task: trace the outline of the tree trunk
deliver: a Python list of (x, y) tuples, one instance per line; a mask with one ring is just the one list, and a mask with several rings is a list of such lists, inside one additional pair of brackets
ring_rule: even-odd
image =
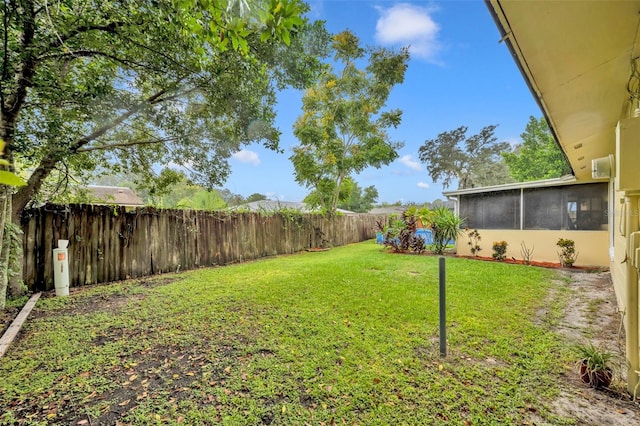
[[(24, 234), (20, 226), (20, 217), (13, 216), (10, 222), (6, 222), (5, 227), (5, 237), (8, 237), (9, 243), (8, 276), (8, 293), (10, 297), (16, 297), (24, 295), (26, 292), (23, 279), (23, 252)], [(12, 211), (12, 199), (9, 197), (8, 202), (7, 214)]]
[(18, 223), (23, 211), (27, 205), (32, 199), (36, 193), (38, 193), (44, 181), (51, 173), (54, 169), (57, 163), (55, 159), (45, 157), (31, 175), (27, 181), (27, 185), (19, 188), (17, 192), (13, 194), (12, 201), (11, 216), (16, 224)]
[(339, 201), (340, 189), (341, 186), (344, 178), (342, 174), (339, 174), (339, 175), (336, 181), (336, 187), (334, 193), (332, 196), (330, 211), (327, 213), (331, 216), (334, 216), (336, 214), (338, 201)]
[[(0, 186), (0, 242), (2, 242), (0, 246), (0, 310), (4, 310), (6, 304), (8, 269), (8, 264), (6, 264), (1, 260), (5, 259), (4, 240), (5, 234), (4, 230), (8, 218), (10, 218), (8, 201), (10, 196), (11, 188), (6, 186)], [(8, 260), (8, 252), (6, 257)]]

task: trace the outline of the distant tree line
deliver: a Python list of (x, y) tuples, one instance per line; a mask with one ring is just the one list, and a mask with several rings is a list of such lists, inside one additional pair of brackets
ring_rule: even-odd
[(454, 130), (440, 133), (437, 138), (427, 140), (419, 149), (419, 158), (424, 163), (431, 178), (435, 181), (442, 181), (446, 188), (457, 180), (458, 189), (463, 189), (509, 183), (555, 178), (572, 172), (563, 153), (556, 142), (544, 118), (530, 117), (524, 132), (521, 134), (522, 142), (513, 147), (507, 142), (499, 141), (495, 135), (496, 125), (485, 126), (477, 135), (467, 136), (468, 127), (462, 126)]

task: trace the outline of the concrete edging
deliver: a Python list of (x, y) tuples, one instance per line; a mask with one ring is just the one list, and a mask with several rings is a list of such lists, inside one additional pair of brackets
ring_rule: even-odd
[(37, 301), (42, 294), (39, 292), (34, 294), (24, 306), (18, 315), (13, 321), (8, 329), (0, 339), (0, 358), (4, 355), (20, 330)]

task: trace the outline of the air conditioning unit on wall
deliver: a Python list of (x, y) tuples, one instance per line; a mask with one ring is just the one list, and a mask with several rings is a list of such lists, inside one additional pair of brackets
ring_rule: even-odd
[(614, 159), (614, 155), (610, 155), (606, 157), (597, 158), (592, 160), (592, 179), (609, 179), (613, 177)]

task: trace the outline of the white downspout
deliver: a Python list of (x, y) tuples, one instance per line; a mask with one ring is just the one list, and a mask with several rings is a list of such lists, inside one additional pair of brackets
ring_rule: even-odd
[(635, 261), (636, 249), (633, 245), (631, 234), (639, 230), (638, 202), (640, 196), (625, 194), (625, 203), (624, 232), (626, 240), (626, 254), (627, 258), (625, 263), (626, 267), (626, 297), (625, 304), (626, 314), (624, 317), (625, 321), (626, 339), (626, 355), (628, 364), (627, 379), (627, 388), (630, 393), (634, 392), (639, 379), (638, 375), (636, 371), (640, 370), (639, 349), (639, 326), (638, 271), (636, 268), (640, 265), (634, 265)]

